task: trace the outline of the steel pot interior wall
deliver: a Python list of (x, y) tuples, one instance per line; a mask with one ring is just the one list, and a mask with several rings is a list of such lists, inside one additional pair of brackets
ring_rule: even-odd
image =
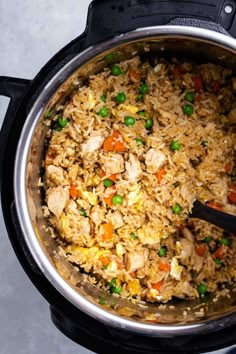
[[(223, 325), (230, 325), (236, 322), (236, 292), (231, 289), (224, 289), (219, 297), (215, 298), (214, 294), (201, 300), (188, 301), (180, 300), (174, 300), (166, 305), (145, 303), (141, 304), (132, 303), (105, 293), (85, 281), (83, 276), (59, 254), (57, 241), (49, 236), (49, 229), (43, 213), (42, 171), (42, 161), (45, 149), (45, 144), (55, 113), (61, 110), (63, 106), (75, 89), (82, 85), (88, 76), (97, 72), (107, 65), (103, 58), (107, 53), (114, 52), (116, 63), (124, 59), (131, 58), (139, 54), (143, 57), (168, 57), (189, 58), (199, 62), (212, 62), (236, 69), (235, 48), (234, 40), (223, 35), (204, 30), (172, 27), (160, 29), (145, 29), (132, 32), (88, 49), (81, 53), (64, 67), (45, 87), (32, 108), (27, 118), (18, 147), (15, 166), (15, 197), (18, 216), (26, 241), (33, 256), (44, 274), (59, 291), (70, 301), (89, 315), (110, 325), (150, 335), (164, 336), (212, 331)], [(48, 110), (53, 113), (49, 119), (44, 120), (44, 113)], [(101, 297), (106, 301), (105, 307), (98, 304)]]

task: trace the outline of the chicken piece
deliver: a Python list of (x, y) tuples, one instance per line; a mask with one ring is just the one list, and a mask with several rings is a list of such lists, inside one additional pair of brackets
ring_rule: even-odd
[(195, 298), (196, 296), (196, 289), (193, 288), (191, 284), (187, 281), (180, 281), (175, 287), (174, 296), (178, 298), (183, 299), (186, 297), (191, 298)]
[(46, 168), (46, 171), (48, 178), (49, 179), (57, 185), (59, 185), (63, 184), (64, 180), (63, 168), (58, 166), (50, 165), (49, 164)]
[(81, 150), (83, 153), (88, 152), (93, 152), (97, 150), (102, 146), (104, 139), (104, 137), (99, 135), (97, 136), (90, 136), (86, 142), (82, 144), (81, 145)]
[(95, 225), (100, 225), (104, 220), (105, 211), (104, 210), (100, 205), (96, 205), (98, 206), (94, 206), (91, 211), (90, 216), (91, 220), (93, 221)]
[(147, 151), (145, 159), (145, 163), (147, 168), (147, 172), (150, 173), (156, 173), (160, 167), (162, 167), (166, 161), (166, 157), (164, 153), (159, 150), (157, 150), (152, 148)]
[(194, 242), (194, 237), (190, 230), (186, 227), (184, 227), (182, 231), (182, 233), (186, 240), (193, 242)]
[(114, 227), (114, 229), (117, 229), (123, 226), (124, 224), (123, 217), (120, 211), (116, 210), (118, 211), (113, 212), (111, 217), (111, 221)]
[(129, 157), (129, 161), (126, 161), (125, 164), (126, 171), (126, 175), (129, 181), (134, 182), (140, 177), (141, 177), (142, 171), (141, 165), (138, 159), (132, 154), (130, 154)]
[(182, 264), (187, 265), (188, 265), (190, 258), (192, 255), (194, 251), (194, 246), (192, 241), (186, 239), (182, 239), (180, 243), (181, 245), (181, 252), (179, 257), (181, 261)]
[(133, 272), (143, 267), (144, 267), (146, 260), (147, 262), (148, 255), (148, 251), (147, 249), (143, 249), (135, 252), (130, 252), (127, 254), (126, 263), (126, 268), (128, 272)]
[(193, 252), (191, 258), (191, 265), (194, 267), (192, 268), (198, 272), (200, 271), (203, 265), (204, 259), (203, 257), (197, 255), (196, 252)]
[(73, 214), (77, 214), (79, 213), (78, 211), (78, 207), (77, 203), (73, 200), (70, 200), (66, 207), (66, 212), (69, 213)]
[(124, 160), (122, 156), (122, 155), (114, 153), (110, 153), (106, 156), (102, 156), (101, 159), (101, 161), (103, 165), (103, 170), (104, 170), (106, 174), (113, 174), (120, 173), (124, 171)]
[(68, 188), (65, 188), (61, 186), (57, 186), (59, 187), (52, 188), (48, 191), (47, 198), (47, 202), (49, 210), (57, 217), (60, 217), (69, 199), (69, 193)]

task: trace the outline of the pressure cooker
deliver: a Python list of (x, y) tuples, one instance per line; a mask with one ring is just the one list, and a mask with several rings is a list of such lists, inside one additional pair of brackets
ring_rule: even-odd
[[(48, 110), (55, 111), (58, 106), (66, 102), (75, 89), (81, 86), (90, 75), (98, 72), (107, 65), (104, 56), (115, 51), (117, 61), (144, 54), (168, 57), (192, 58), (196, 61), (217, 63), (236, 70), (236, 22), (235, 18), (236, 2), (232, 0), (171, 1), (151, 0), (94, 0), (89, 8), (86, 28), (84, 32), (56, 54), (31, 81), (17, 78), (0, 77), (0, 94), (11, 98), (1, 131), (0, 140), (0, 173), (2, 206), (5, 222), (9, 237), (17, 257), (28, 276), (50, 305), (51, 317), (54, 324), (67, 336), (76, 342), (98, 353), (199, 353), (217, 349), (236, 343), (236, 291), (229, 289), (231, 295), (214, 302), (212, 297), (203, 300), (187, 301), (174, 300), (167, 308), (157, 304), (135, 304), (111, 296), (107, 297), (107, 306), (102, 306), (97, 299), (102, 295), (102, 291), (85, 282), (83, 277), (68, 263), (57, 254), (55, 241), (47, 236), (42, 208), (42, 191), (39, 183), (42, 171), (42, 162), (48, 128), (43, 122), (45, 114)], [(153, 314), (159, 314), (159, 322), (153, 321)], [(199, 308), (204, 315), (199, 317)]]

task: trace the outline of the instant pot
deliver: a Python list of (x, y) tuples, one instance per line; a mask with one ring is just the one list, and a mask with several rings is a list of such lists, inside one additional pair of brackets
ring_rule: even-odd
[[(108, 0), (93, 0), (89, 9), (86, 29), (84, 33), (70, 43), (52, 58), (32, 81), (7, 77), (0, 77), (0, 94), (11, 98), (1, 131), (0, 140), (0, 172), (2, 207), (7, 231), (16, 254), (26, 273), (37, 288), (49, 303), (53, 323), (68, 337), (85, 347), (98, 353), (199, 353), (219, 349), (236, 343), (236, 289), (227, 289), (226, 296), (214, 302), (214, 296), (189, 302), (175, 300), (165, 306), (158, 304), (134, 304), (103, 293), (90, 284), (68, 263), (57, 254), (55, 241), (47, 235), (46, 221), (42, 211), (42, 201), (43, 197), (41, 187), (42, 162), (48, 127), (45, 123), (45, 113), (49, 112), (53, 116), (68, 99), (75, 89), (81, 86), (88, 76), (97, 72), (108, 64), (103, 58), (110, 53), (115, 53), (115, 62), (139, 55), (147, 56), (192, 58), (197, 61), (218, 63), (236, 70), (236, 22), (235, 17), (236, 1), (202, 1)], [(105, 300), (105, 305), (98, 302), (102, 296)]]

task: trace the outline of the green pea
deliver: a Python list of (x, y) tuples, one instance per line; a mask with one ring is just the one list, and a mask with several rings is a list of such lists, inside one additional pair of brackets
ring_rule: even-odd
[(47, 111), (46, 113), (45, 111), (44, 118), (45, 119), (47, 119), (51, 117), (52, 113), (52, 111)]
[(187, 92), (184, 98), (186, 101), (193, 103), (195, 99), (195, 93), (193, 92)]
[(132, 239), (134, 240), (138, 238), (138, 236), (134, 233), (130, 233), (131, 240)]
[(212, 240), (212, 236), (206, 236), (203, 241), (203, 242), (208, 243)]
[(109, 115), (109, 111), (107, 107), (104, 107), (100, 109), (98, 113), (98, 115), (99, 115), (104, 118), (108, 116)]
[(80, 215), (84, 217), (87, 217), (87, 213), (85, 209), (83, 207), (80, 211)]
[(105, 179), (103, 182), (104, 187), (110, 187), (115, 183), (113, 181), (109, 179)]
[(102, 270), (106, 270), (108, 267), (108, 263), (106, 266), (105, 264), (102, 268)]
[(153, 119), (149, 118), (145, 121), (145, 128), (148, 130), (152, 129), (153, 125)]
[(69, 122), (68, 119), (64, 119), (60, 117), (58, 119), (58, 123), (59, 127), (64, 128), (68, 123)]
[(112, 204), (115, 205), (119, 205), (123, 204), (123, 197), (119, 195), (116, 195), (112, 197)]
[(109, 286), (111, 286), (109, 287), (116, 286), (116, 278), (114, 278), (109, 282)]
[(116, 278), (113, 278), (109, 283), (111, 293), (121, 294), (120, 293), (122, 292), (122, 288), (121, 286), (117, 286), (116, 282)]
[(145, 83), (144, 83), (140, 85), (139, 89), (139, 93), (143, 94), (144, 95), (148, 93), (149, 89), (147, 84)]
[(205, 147), (208, 145), (208, 141), (206, 140), (202, 140), (201, 143), (202, 146)]
[(62, 127), (60, 126), (58, 126), (57, 129), (58, 132), (62, 131)]
[(106, 55), (103, 59), (108, 63), (110, 63), (115, 60), (115, 54), (114, 53), (110, 53)]
[(228, 237), (224, 237), (224, 235), (220, 240), (219, 242), (223, 245), (230, 246), (231, 245), (231, 241)]
[(117, 76), (119, 76), (121, 74), (121, 70), (119, 66), (117, 65), (113, 65), (111, 69), (111, 71), (112, 75)]
[(133, 126), (135, 123), (135, 119), (131, 116), (126, 116), (124, 119), (124, 124), (127, 126)]
[(137, 112), (140, 117), (146, 117), (146, 115), (145, 111), (141, 111)]
[(214, 262), (218, 265), (221, 265), (222, 264), (220, 259), (216, 258), (214, 258)]
[(144, 95), (141, 93), (140, 92), (137, 96), (136, 100), (139, 101), (143, 99)]
[(124, 92), (119, 92), (115, 98), (116, 102), (120, 104), (125, 102), (126, 100), (126, 96)]
[(181, 146), (181, 145), (178, 141), (174, 141), (170, 144), (170, 148), (174, 151), (180, 150)]
[(101, 100), (105, 103), (107, 98), (108, 97), (104, 94), (100, 96)]
[(206, 293), (207, 291), (207, 286), (204, 284), (199, 284), (197, 287), (197, 289), (198, 293), (202, 295)]
[(180, 213), (182, 210), (181, 206), (179, 204), (175, 204), (172, 208), (172, 213), (175, 214), (180, 214)]
[(188, 105), (183, 106), (182, 109), (185, 115), (190, 116), (192, 115), (193, 111), (194, 110), (192, 105), (186, 104)]
[(122, 287), (121, 286), (117, 286), (115, 287), (111, 287), (110, 289), (111, 293), (120, 294), (121, 294), (122, 290)]
[(108, 302), (102, 297), (100, 297), (99, 299), (99, 303), (100, 305), (104, 305)]
[(160, 257), (165, 257), (167, 253), (167, 248), (164, 246), (162, 246), (159, 251), (158, 254)]
[(135, 140), (138, 145), (145, 145), (145, 143), (142, 139), (138, 138), (135, 139)]

